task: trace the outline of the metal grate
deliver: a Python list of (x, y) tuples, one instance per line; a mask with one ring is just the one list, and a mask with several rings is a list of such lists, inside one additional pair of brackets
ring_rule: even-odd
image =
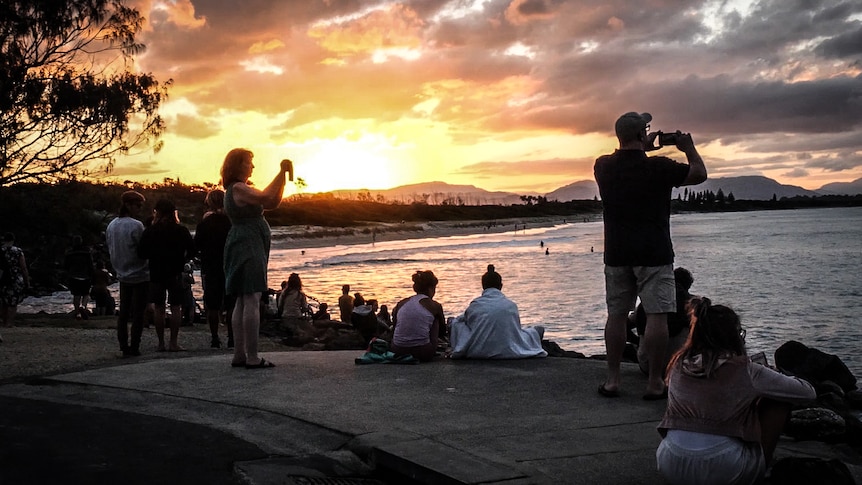
[(311, 477), (303, 476), (290, 476), (284, 477), (288, 480), (286, 483), (297, 485), (386, 485), (385, 483), (374, 479), (352, 478)]

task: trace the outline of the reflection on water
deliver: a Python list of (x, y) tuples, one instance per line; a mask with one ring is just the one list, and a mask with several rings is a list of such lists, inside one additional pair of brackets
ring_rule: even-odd
[[(524, 325), (546, 325), (546, 336), (566, 348), (590, 355), (604, 353), (603, 334), (605, 315), (601, 222), (587, 222), (510, 233), (386, 242), (352, 246), (271, 251), (269, 286), (277, 289), (292, 271), (300, 274), (308, 294), (335, 308), (342, 284), (350, 284), (353, 291), (392, 307), (399, 299), (412, 294), (410, 275), (417, 270), (430, 269), (441, 279), (435, 299), (441, 302), (448, 317), (458, 314), (481, 292), (480, 277), (492, 262), (504, 279), (503, 291), (518, 304)], [(688, 267), (696, 278), (691, 292), (704, 295), (738, 310), (748, 331), (748, 344), (752, 351), (764, 350), (770, 356), (779, 345), (793, 339), (840, 356), (857, 375), (862, 375), (862, 363), (854, 345), (862, 338), (862, 329), (854, 323), (862, 310), (862, 208), (846, 208), (733, 213), (674, 215), (672, 223), (677, 265)], [(44, 301), (26, 301), (20, 311), (37, 311), (55, 298)], [(67, 293), (58, 301), (71, 311), (70, 298)]]

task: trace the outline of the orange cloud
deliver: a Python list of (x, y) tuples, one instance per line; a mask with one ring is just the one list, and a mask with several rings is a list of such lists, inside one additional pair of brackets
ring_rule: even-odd
[(379, 49), (407, 48), (411, 49), (420, 47), (422, 43), (422, 35), (423, 21), (412, 9), (404, 5), (396, 4), (383, 9), (373, 11), (356, 19), (343, 21), (334, 20), (319, 22), (308, 29), (308, 36), (319, 40), (320, 46), (340, 56), (373, 52)]

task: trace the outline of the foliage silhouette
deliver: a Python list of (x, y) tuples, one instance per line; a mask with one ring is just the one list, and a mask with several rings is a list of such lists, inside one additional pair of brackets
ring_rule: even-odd
[(123, 5), (122, 1), (98, 0), (71, 0), (63, 2), (44, 0), (4, 0), (0, 5), (0, 145), (0, 187), (23, 181), (51, 182), (111, 171), (117, 155), (128, 153), (132, 148), (152, 144), (157, 151), (160, 147), (159, 138), (166, 126), (157, 112), (172, 81), (160, 83), (150, 74), (137, 74), (129, 71), (133, 55), (143, 52), (144, 46), (134, 41), (144, 21), (138, 11)]

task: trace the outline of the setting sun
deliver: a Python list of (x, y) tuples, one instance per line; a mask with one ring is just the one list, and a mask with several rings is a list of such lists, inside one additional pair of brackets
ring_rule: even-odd
[[(268, 181), (282, 157), (292, 158), (308, 193), (341, 189), (379, 189), (431, 181), (476, 185), (484, 189), (542, 193), (579, 180), (591, 179), (594, 158), (616, 148), (612, 122), (622, 113), (634, 110), (653, 113), (653, 128), (691, 132), (714, 177), (763, 175), (784, 183), (815, 189), (827, 183), (862, 178), (862, 147), (859, 143), (858, 73), (852, 51), (840, 48), (858, 27), (858, 12), (786, 37), (763, 40), (764, 27), (796, 15), (808, 25), (818, 9), (765, 7), (746, 0), (681, 9), (619, 3), (585, 11), (578, 2), (514, 2), (499, 7), (493, 2), (445, 2), (435, 9), (388, 2), (371, 5), (334, 6), (329, 3), (280, 2), (230, 5), (184, 0), (176, 2), (134, 2), (148, 20), (141, 37), (148, 50), (136, 58), (139, 69), (174, 83), (161, 113), (167, 124), (160, 153), (135, 153), (119, 159), (110, 178), (117, 180), (159, 181), (166, 177), (190, 183), (217, 182), (220, 162), (231, 147), (246, 147), (256, 153), (255, 183)], [(244, 18), (244, 29), (233, 28), (236, 18)]]

